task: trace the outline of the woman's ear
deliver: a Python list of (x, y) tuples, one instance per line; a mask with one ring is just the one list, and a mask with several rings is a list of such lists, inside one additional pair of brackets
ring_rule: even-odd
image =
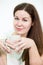
[(32, 22), (32, 26), (34, 26), (34, 22)]

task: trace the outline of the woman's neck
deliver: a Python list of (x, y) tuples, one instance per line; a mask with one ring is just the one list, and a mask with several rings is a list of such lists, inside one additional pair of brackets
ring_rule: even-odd
[[(23, 37), (26, 37), (28, 35), (26, 34), (23, 34), (19, 36)], [(20, 35), (15, 32), (13, 34), (14, 35)]]

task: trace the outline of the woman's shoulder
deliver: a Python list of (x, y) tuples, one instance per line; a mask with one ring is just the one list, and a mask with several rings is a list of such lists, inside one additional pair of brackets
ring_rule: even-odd
[(41, 56), (42, 63), (43, 65), (43, 53)]

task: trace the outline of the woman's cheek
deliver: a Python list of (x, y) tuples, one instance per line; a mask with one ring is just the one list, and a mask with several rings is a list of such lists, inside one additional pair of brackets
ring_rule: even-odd
[(14, 27), (18, 24), (15, 20), (13, 23)]
[(25, 23), (25, 29), (28, 30), (31, 28), (31, 23), (27, 23), (26, 25)]

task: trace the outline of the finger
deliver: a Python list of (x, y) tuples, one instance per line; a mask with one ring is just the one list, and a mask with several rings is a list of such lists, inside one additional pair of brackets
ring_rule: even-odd
[(14, 45), (16, 47), (17, 47), (23, 44), (23, 41), (21, 40)]
[(15, 48), (16, 53), (17, 52), (21, 52), (20, 51), (25, 49), (25, 44), (23, 44)]
[(10, 51), (11, 51), (9, 47), (8, 47), (3, 44), (2, 48), (3, 50), (4, 51), (8, 53), (10, 53)]
[(3, 41), (0, 41), (0, 49), (5, 52), (9, 52), (8, 53), (10, 52), (10, 47), (9, 49)]
[(7, 46), (11, 48), (12, 49), (14, 49), (14, 43), (9, 40), (6, 40), (6, 42)]
[(14, 50), (15, 48), (15, 46), (10, 44), (7, 44), (8, 47)]
[(12, 46), (13, 42), (12, 44), (11, 40), (6, 39), (5, 43), (6, 41), (6, 44), (11, 44)]
[(16, 43), (21, 41), (21, 37), (20, 39), (17, 39), (12, 42), (15, 43)]
[(7, 46), (11, 48), (12, 49), (16, 49), (14, 48), (22, 43), (17, 44), (19, 43), (17, 42), (20, 42), (20, 39), (19, 41), (15, 41), (15, 43), (13, 43), (9, 40), (6, 40), (6, 42)]
[(11, 44), (15, 43), (20, 42), (21, 39), (10, 41), (12, 40), (6, 39), (6, 42), (10, 44)]

